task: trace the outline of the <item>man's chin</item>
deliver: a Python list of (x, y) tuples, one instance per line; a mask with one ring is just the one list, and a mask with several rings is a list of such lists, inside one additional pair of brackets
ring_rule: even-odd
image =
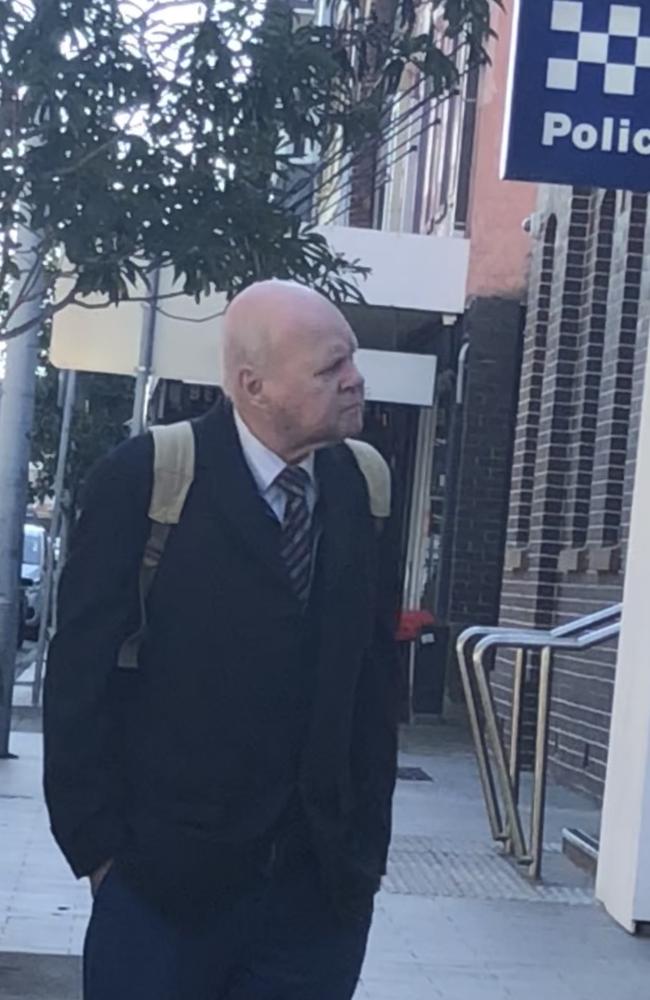
[(354, 437), (360, 434), (363, 429), (364, 421), (364, 407), (362, 405), (350, 409), (343, 413), (341, 438)]
[(331, 447), (341, 443), (347, 438), (359, 436), (363, 429), (364, 421), (364, 407), (354, 407), (341, 414), (339, 419), (337, 425), (332, 427), (330, 432), (317, 440), (315, 440), (312, 446), (316, 449)]

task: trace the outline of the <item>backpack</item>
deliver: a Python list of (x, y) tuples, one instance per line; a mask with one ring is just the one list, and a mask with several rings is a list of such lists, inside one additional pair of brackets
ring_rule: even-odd
[[(117, 666), (122, 669), (137, 669), (138, 655), (146, 630), (146, 604), (172, 528), (179, 523), (187, 497), (195, 475), (195, 440), (192, 425), (188, 420), (168, 425), (155, 426), (150, 429), (154, 441), (153, 485), (149, 509), (150, 532), (144, 549), (139, 578), (139, 607), (140, 623), (136, 631), (123, 642), (118, 656)], [(379, 533), (391, 512), (391, 475), (387, 463), (375, 448), (363, 441), (348, 439), (344, 443), (351, 451), (366, 482), (370, 511)]]

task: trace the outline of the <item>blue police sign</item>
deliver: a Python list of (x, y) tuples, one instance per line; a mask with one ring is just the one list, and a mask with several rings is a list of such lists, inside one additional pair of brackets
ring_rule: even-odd
[(502, 176), (508, 179), (650, 191), (650, 0), (611, 3), (607, 0), (517, 0), (503, 152)]

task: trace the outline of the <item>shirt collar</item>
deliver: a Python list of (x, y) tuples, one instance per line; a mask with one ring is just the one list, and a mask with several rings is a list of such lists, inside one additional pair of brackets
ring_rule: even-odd
[[(237, 411), (234, 409), (234, 418), (243, 454), (261, 494), (266, 494), (280, 474), (285, 468), (287, 463), (258, 439), (248, 427)], [(303, 462), (299, 463), (299, 467), (305, 469), (313, 485), (315, 481), (315, 457), (313, 451)]]

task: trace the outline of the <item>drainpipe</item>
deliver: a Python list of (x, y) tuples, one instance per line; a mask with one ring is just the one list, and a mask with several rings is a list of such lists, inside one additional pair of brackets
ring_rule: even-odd
[(435, 591), (434, 610), (436, 621), (442, 624), (448, 624), (451, 595), (451, 577), (453, 549), (456, 522), (455, 518), (462, 439), (462, 421), (465, 398), (466, 371), (470, 344), (466, 342), (461, 345), (458, 355), (456, 369), (456, 391), (452, 406), (447, 452), (447, 459), (445, 473), (445, 490), (443, 520), (440, 547), (440, 559)]

